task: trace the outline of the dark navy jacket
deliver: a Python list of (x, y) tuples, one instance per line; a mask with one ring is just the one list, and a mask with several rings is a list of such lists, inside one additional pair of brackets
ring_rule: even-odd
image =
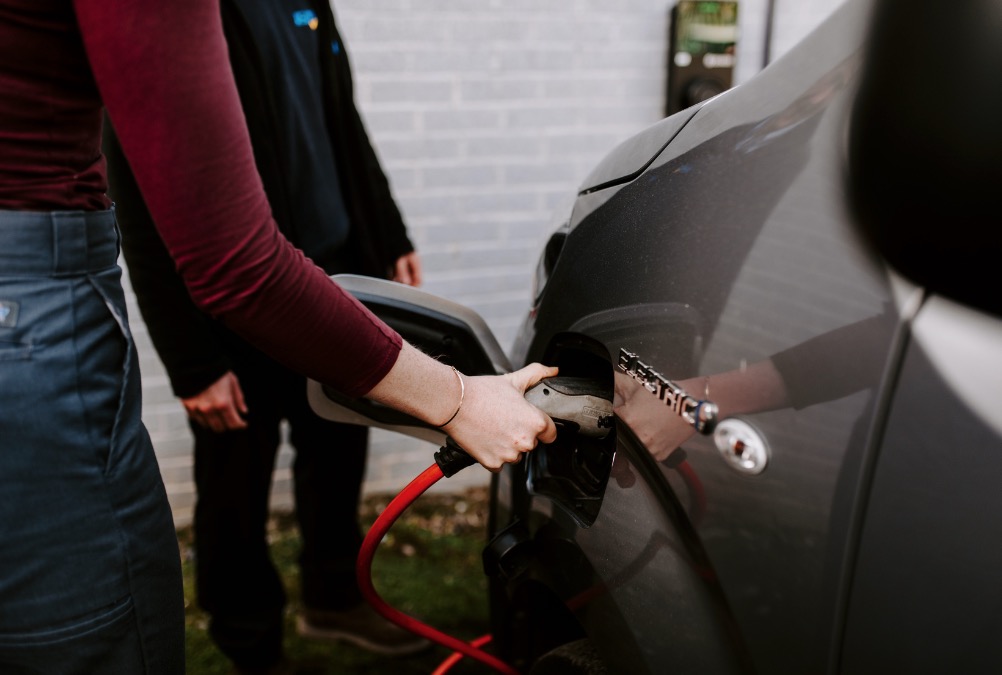
[[(231, 62), (252, 141), (256, 161), (275, 219), (284, 234), (329, 273), (348, 272), (388, 278), (395, 260), (414, 249), (356, 107), (349, 61), (329, 4), (321, 0), (296, 1), (296, 23), (303, 22), (317, 51), (321, 84), (320, 94), (327, 132), (312, 135), (330, 145), (335, 167), (306, 175), (311, 180), (317, 173), (335, 183), (330, 217), (313, 218), (311, 210), (302, 206), (304, 166), (316, 167), (317, 159), (303, 156), (303, 143), (290, 143), (288, 121), (274, 101), (289, 74), (267, 64), (254, 37), (252, 19), (242, 7), (251, 0), (222, 0), (221, 7)], [(123, 237), (123, 251), (141, 312), (177, 397), (196, 395), (232, 368), (231, 355), (238, 349), (245, 353), (252, 349), (194, 306), (153, 224), (112, 129), (106, 123), (104, 149), (108, 162), (110, 198), (114, 201)], [(344, 240), (343, 219), (347, 218), (347, 237), (336, 251), (324, 246), (325, 240)]]

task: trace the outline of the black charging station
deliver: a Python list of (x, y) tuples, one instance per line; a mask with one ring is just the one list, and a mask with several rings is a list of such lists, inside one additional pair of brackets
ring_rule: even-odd
[(679, 0), (671, 11), (668, 64), (668, 76), (665, 114), (670, 115), (721, 93), (732, 86), (738, 28), (737, 18), (738, 2), (734, 0)]

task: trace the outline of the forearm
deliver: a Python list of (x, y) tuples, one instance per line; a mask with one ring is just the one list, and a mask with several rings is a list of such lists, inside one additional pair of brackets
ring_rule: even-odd
[(779, 409), (789, 405), (786, 386), (781, 375), (770, 359), (734, 370), (684, 381), (681, 385), (686, 392), (698, 399), (706, 399), (718, 405), (720, 419), (732, 416)]
[(385, 377), (366, 394), (367, 398), (406, 413), (433, 426), (446, 422), (459, 404), (462, 389), (452, 368), (424, 354), (405, 341), (394, 365)]

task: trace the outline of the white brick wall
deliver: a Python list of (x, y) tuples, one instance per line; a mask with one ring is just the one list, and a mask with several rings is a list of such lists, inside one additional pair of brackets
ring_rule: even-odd
[[(662, 118), (670, 1), (650, 0), (336, 0), (336, 15), (353, 64), (357, 101), (425, 266), (426, 290), (470, 306), (484, 318), (507, 349), (527, 307), (531, 274), (556, 204), (569, 196), (597, 161), (623, 139)], [(171, 395), (164, 374), (134, 307), (131, 315), (141, 350), (144, 376), (144, 418), (152, 435), (178, 523), (189, 522), (193, 500), (190, 461), (190, 439), (181, 409)], [(431, 462), (433, 447), (383, 432), (374, 432), (365, 491), (394, 493)], [(779, 56), (839, 4), (840, 0), (777, 0), (772, 55)], [(762, 66), (766, 0), (744, 0), (740, 8), (741, 32), (735, 80), (741, 83)], [(288, 506), (288, 448), (281, 453), (274, 494), (276, 507)], [(487, 482), (489, 473), (475, 467), (439, 484), (437, 490)]]

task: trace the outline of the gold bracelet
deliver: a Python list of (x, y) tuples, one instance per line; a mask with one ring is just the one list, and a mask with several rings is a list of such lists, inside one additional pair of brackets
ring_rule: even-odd
[(437, 426), (437, 428), (442, 428), (446, 426), (454, 420), (458, 414), (462, 406), (465, 396), (465, 383), (459, 371), (453, 366), (451, 367), (459, 380), (461, 388), (461, 393), (459, 403), (454, 413), (449, 418), (447, 421)]

